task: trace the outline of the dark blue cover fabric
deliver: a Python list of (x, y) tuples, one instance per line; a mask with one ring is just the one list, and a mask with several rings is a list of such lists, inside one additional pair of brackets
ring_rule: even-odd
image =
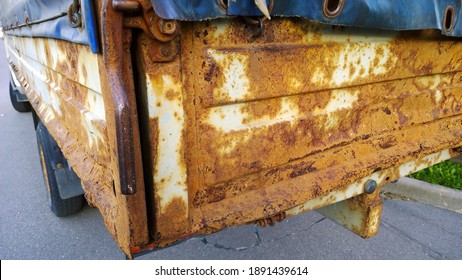
[[(461, 1), (457, 0), (346, 0), (344, 7), (339, 16), (332, 19), (325, 17), (322, 7), (324, 0), (274, 0), (274, 5), (271, 15), (286, 17), (301, 17), (328, 24), (394, 30), (410, 30), (435, 29), (444, 30), (443, 22), (445, 10), (450, 4), (454, 9), (454, 20), (452, 31), (443, 33), (453, 36), (462, 36), (462, 23), (460, 19)], [(151, 0), (157, 14), (162, 18), (189, 21), (194, 21), (231, 16), (263, 16), (252, 0), (227, 0), (228, 6), (226, 11), (217, 4), (218, 0)]]
[[(81, 28), (72, 28), (69, 24), (67, 14), (68, 9), (74, 0), (0, 0), (0, 19), (5, 34), (10, 34), (18, 36), (35, 37), (41, 37), (61, 39), (77, 43), (85, 44), (90, 46), (92, 52), (97, 53), (99, 50), (96, 24), (93, 12), (93, 4), (91, 0), (81, 0), (81, 12), (83, 24)], [(26, 17), (30, 26), (23, 26), (26, 22)]]

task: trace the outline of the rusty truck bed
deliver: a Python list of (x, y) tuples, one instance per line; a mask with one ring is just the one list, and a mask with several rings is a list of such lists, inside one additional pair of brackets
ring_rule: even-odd
[[(97, 1), (95, 13), (100, 32), (101, 51), (93, 53), (89, 46), (56, 39), (5, 35), (9, 62), (38, 116), (48, 128), (81, 179), (87, 200), (99, 209), (114, 240), (128, 256), (150, 249), (162, 247), (193, 235), (213, 233), (226, 227), (254, 223), (264, 226), (303, 212), (327, 206), (318, 211), (365, 237), (377, 234), (381, 211), (380, 186), (457, 155), (462, 144), (462, 45), (459, 38), (442, 36), (438, 30), (396, 31), (326, 25), (308, 19), (274, 17), (263, 22), (264, 30), (240, 17), (193, 22), (164, 21), (156, 16), (149, 1), (140, 1), (137, 10), (111, 4), (119, 1)], [(149, 17), (160, 24), (150, 27), (144, 20)]]

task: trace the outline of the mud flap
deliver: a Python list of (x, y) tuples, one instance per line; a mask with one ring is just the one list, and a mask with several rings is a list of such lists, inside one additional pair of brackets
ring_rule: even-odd
[(75, 173), (73, 170), (66, 167), (62, 167), (54, 170), (61, 199), (65, 199), (78, 196), (84, 194), (84, 191), (81, 186), (81, 182), (79, 177)]

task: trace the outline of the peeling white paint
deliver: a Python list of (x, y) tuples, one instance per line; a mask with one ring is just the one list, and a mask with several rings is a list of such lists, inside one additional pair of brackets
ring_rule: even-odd
[(87, 134), (87, 139), (90, 148), (96, 148), (97, 151), (100, 148), (105, 148), (103, 147), (99, 147), (99, 143), (105, 143), (105, 139), (103, 135), (95, 126), (93, 122), (96, 121), (100, 120), (100, 118), (91, 112), (87, 111), (83, 113), (82, 112), (81, 120), (81, 124), (84, 128), (85, 126), (85, 131)]
[[(38, 47), (37, 51), (33, 49), (25, 49), (20, 54), (15, 50), (8, 46), (10, 52), (17, 60), (19, 64), (18, 67), (25, 68), (20, 71), (26, 75), (27, 81), (39, 98), (41, 102), (38, 110), (43, 117), (43, 121), (47, 123), (56, 118), (57, 115), (62, 116), (62, 104), (59, 103), (64, 99), (70, 102), (59, 86), (63, 78), (63, 73), (56, 73), (57, 80), (53, 80), (45, 74), (55, 70), (47, 67), (52, 67), (56, 69), (57, 65), (66, 59), (59, 56), (58, 52), (49, 50), (52, 55), (48, 62), (46, 59), (45, 45), (43, 40), (35, 40)], [(105, 120), (105, 109), (102, 94), (87, 88), (87, 93), (84, 108), (80, 107), (81, 113), (80, 123), (84, 127), (87, 134), (86, 139), (90, 148), (94, 147), (98, 148), (99, 143), (105, 143), (105, 137), (95, 125), (97, 121)], [(95, 77), (91, 80), (95, 81), (92, 87), (97, 88), (101, 90), (99, 83), (99, 76), (96, 59), (98, 58), (95, 55), (87, 57), (83, 63), (88, 64), (85, 66), (96, 67), (92, 70), (97, 73), (86, 73)], [(57, 48), (55, 40), (48, 40), (48, 46)], [(51, 61), (53, 65), (46, 65)], [(23, 47), (28, 44), (21, 44)]]
[(216, 62), (222, 71), (222, 75), (225, 80), (221, 88), (214, 89), (214, 96), (223, 98), (227, 100), (235, 101), (243, 99), (249, 94), (250, 86), (250, 82), (247, 76), (247, 72), (249, 60), (248, 55), (233, 52), (231, 53), (218, 52), (213, 50), (208, 50), (209, 54)]
[[(45, 121), (48, 121), (54, 118), (54, 114), (62, 115), (62, 113), (59, 105), (59, 101), (55, 95), (60, 93), (61, 90), (56, 84), (43, 74), (42, 75), (41, 70), (45, 69), (45, 66), (40, 63), (36, 61), (31, 59), (27, 60), (23, 57), (18, 55), (18, 53), (9, 46), (8, 46), (10, 54), (11, 54), (19, 61), (20, 67), (24, 67), (28, 70), (21, 72), (30, 74), (27, 79), (28, 83), (33, 84), (34, 92), (39, 95), (42, 102), (48, 106), (49, 108), (54, 110), (47, 110), (45, 114)], [(41, 110), (45, 110), (42, 107)]]
[(106, 119), (105, 111), (105, 107), (103, 97), (102, 95), (92, 90), (88, 90), (88, 92), (86, 98), (86, 105), (89, 111), (93, 113), (99, 118), (105, 121)]
[(353, 108), (354, 103), (358, 100), (359, 94), (359, 90), (352, 92), (345, 90), (333, 90), (330, 100), (326, 106), (326, 107), (322, 109), (318, 108), (315, 109), (314, 114), (316, 115), (331, 114), (340, 110), (349, 109)]
[[(148, 94), (149, 117), (158, 119), (158, 137), (157, 154), (155, 166), (154, 182), (156, 186), (156, 190), (160, 198), (160, 206), (161, 212), (174, 198), (181, 198), (187, 206), (188, 204), (187, 182), (186, 165), (183, 153), (181, 149), (184, 141), (185, 114), (183, 107), (182, 88), (181, 84), (175, 83), (171, 76), (164, 75), (160, 84), (153, 84), (149, 76), (146, 77)], [(167, 93), (170, 98), (167, 98)]]
[(325, 128), (329, 129), (334, 127), (340, 122), (339, 116), (335, 113), (339, 111), (353, 108), (355, 102), (357, 102), (359, 98), (359, 91), (352, 92), (345, 90), (333, 90), (331, 98), (325, 108), (316, 108), (313, 113), (314, 116), (327, 115), (327, 119), (325, 124)]
[[(399, 171), (400, 177), (403, 177), (421, 170), (438, 163), (449, 159), (452, 157), (449, 150), (446, 149), (446, 150), (426, 156), (421, 159), (407, 163), (400, 166)], [(421, 164), (416, 164), (417, 161)]]
[(101, 84), (99, 72), (98, 61), (97, 56), (93, 54), (86, 48), (82, 48), (79, 53), (77, 70), (78, 74), (78, 79), (79, 83), (89, 88), (98, 93), (102, 92), (101, 88)]
[(281, 109), (273, 116), (266, 115), (261, 118), (255, 118), (255, 116), (251, 116), (247, 113), (242, 113), (243, 109), (246, 104), (233, 104), (225, 106), (211, 108), (206, 122), (215, 128), (225, 133), (244, 130), (255, 129), (272, 126), (279, 123), (286, 122), (290, 122), (292, 123), (298, 120), (300, 114), (298, 105), (293, 100), (293, 98), (287, 97), (281, 99)]
[(436, 90), (435, 92), (434, 99), (435, 97), (435, 102), (438, 103), (440, 103), (443, 97), (442, 91), (440, 90)]
[(325, 77), (324, 70), (321, 66), (315, 70), (311, 78), (311, 81), (316, 84), (322, 84), (327, 82), (329, 86), (340, 86), (349, 83), (351, 83), (360, 78), (364, 79), (371, 75), (382, 75), (387, 73), (389, 67), (392, 67), (397, 62), (397, 58), (392, 55), (387, 45), (388, 44), (360, 43), (353, 45), (346, 45), (342, 51), (338, 55), (338, 59), (331, 77)]

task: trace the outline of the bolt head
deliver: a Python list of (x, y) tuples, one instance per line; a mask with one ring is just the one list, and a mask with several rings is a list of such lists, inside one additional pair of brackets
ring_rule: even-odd
[(171, 56), (172, 52), (170, 47), (168, 46), (162, 46), (161, 48), (161, 52), (162, 56), (167, 56), (165, 57)]
[(374, 193), (377, 188), (377, 182), (374, 180), (368, 180), (366, 183), (365, 187), (365, 191), (367, 194), (371, 194)]
[(160, 21), (159, 19), (159, 28), (160, 30), (163, 34), (172, 35), (176, 32), (178, 27), (176, 22), (172, 20), (165, 20), (161, 19)]

